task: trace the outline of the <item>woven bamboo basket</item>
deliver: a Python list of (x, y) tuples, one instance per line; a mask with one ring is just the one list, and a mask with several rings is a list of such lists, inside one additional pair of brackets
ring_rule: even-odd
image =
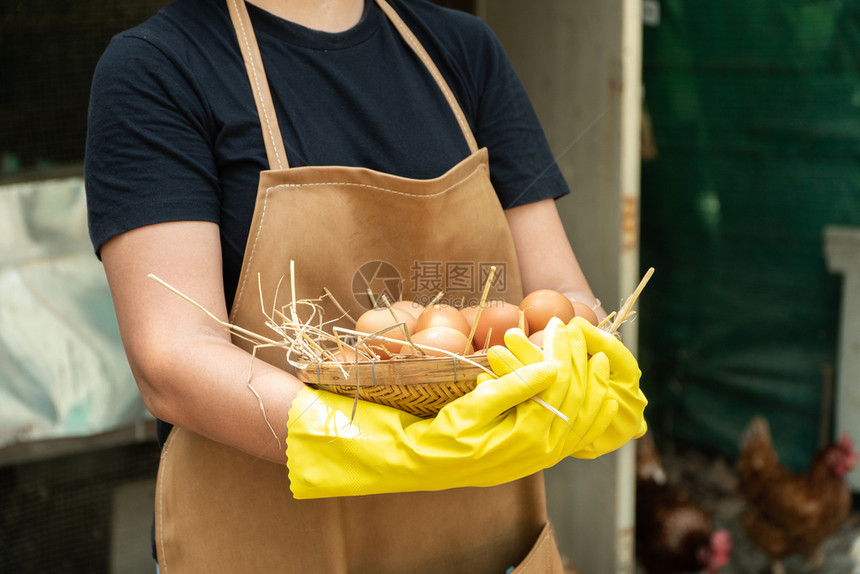
[(319, 389), (396, 408), (417, 416), (426, 418), (435, 416), (443, 406), (474, 389), (478, 375), (488, 367), (486, 354), (468, 355), (464, 360), (452, 357), (433, 357), (399, 358), (385, 360), (337, 363), (333, 362), (321, 362), (297, 371), (298, 377), (304, 382)]

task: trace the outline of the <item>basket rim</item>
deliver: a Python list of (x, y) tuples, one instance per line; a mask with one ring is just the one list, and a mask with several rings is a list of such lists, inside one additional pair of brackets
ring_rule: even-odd
[[(482, 365), (482, 368), (454, 357), (413, 357), (345, 362), (326, 361), (313, 364), (298, 370), (298, 376), (303, 382), (320, 386), (359, 386), (363, 387), (386, 386), (412, 386), (433, 385), (443, 383), (457, 384), (473, 380), (489, 366), (486, 354), (480, 353), (461, 357)], [(449, 373), (445, 375), (445, 380), (427, 380), (421, 376), (428, 366), (444, 369), (445, 365), (451, 365)], [(413, 371), (415, 376), (411, 378), (409, 371)], [(344, 369), (348, 376), (342, 377)], [(389, 379), (397, 379), (390, 383)], [(330, 376), (333, 380), (327, 380)]]

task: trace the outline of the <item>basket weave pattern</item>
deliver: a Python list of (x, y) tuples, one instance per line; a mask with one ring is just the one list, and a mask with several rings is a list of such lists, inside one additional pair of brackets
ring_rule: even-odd
[[(418, 358), (354, 363), (319, 363), (298, 371), (298, 377), (303, 381), (322, 390), (396, 408), (420, 417), (434, 417), (443, 406), (473, 390), (478, 376), (484, 370), (477, 366), (454, 358)], [(474, 355), (467, 358), (483, 366), (488, 365), (485, 355)]]

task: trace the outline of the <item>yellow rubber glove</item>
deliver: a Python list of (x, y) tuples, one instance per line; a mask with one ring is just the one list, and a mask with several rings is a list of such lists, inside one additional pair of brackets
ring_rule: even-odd
[(505, 344), (507, 348), (493, 347), (488, 355), (492, 367), (498, 372), (541, 361), (553, 362), (558, 368), (558, 381), (549, 392), (560, 392), (564, 387), (561, 383), (570, 374), (566, 413), (572, 411), (579, 400), (581, 408), (570, 420), (571, 441), (580, 440), (572, 455), (578, 458), (595, 458), (617, 449), (631, 439), (642, 435), (648, 429), (643, 417), (647, 401), (639, 386), (640, 371), (634, 357), (620, 341), (581, 318), (577, 318), (565, 327), (559, 319), (552, 320), (545, 329), (543, 350), (531, 344), (520, 329), (511, 329), (506, 333)]
[(596, 376), (608, 382), (609, 386), (608, 396), (618, 402), (618, 413), (607, 431), (596, 438), (587, 452), (581, 452), (573, 455), (582, 458), (593, 458), (601, 453), (617, 449), (630, 440), (644, 435), (648, 427), (643, 415), (647, 400), (639, 385), (641, 373), (636, 359), (620, 340), (581, 317), (575, 317), (568, 325), (568, 330), (579, 328), (583, 334), (589, 354), (593, 356), (590, 363), (596, 358), (602, 357), (599, 363), (595, 363)]
[(562, 405), (559, 410), (568, 417), (568, 422), (561, 419), (552, 422), (556, 425), (567, 425), (564, 450), (571, 455), (590, 446), (597, 436), (603, 433), (612, 422), (617, 410), (617, 402), (607, 398), (608, 382), (595, 377), (596, 372), (590, 372), (586, 342), (582, 332), (576, 329), (568, 329), (560, 319), (553, 318), (544, 330), (544, 345), (542, 349), (531, 343), (522, 330), (515, 328), (507, 331), (504, 338), (505, 346), (494, 346), (488, 352), (488, 360), (495, 373), (502, 375), (527, 365), (543, 361), (554, 364), (557, 369), (557, 384), (539, 394), (539, 398), (553, 405), (558, 404)]
[(492, 486), (516, 480), (551, 466), (570, 454), (565, 448), (568, 429), (551, 410), (530, 399), (539, 393), (547, 393), (556, 381), (557, 368), (551, 363), (538, 362), (516, 370), (496, 379), (484, 377), (473, 391), (449, 403), (432, 419), (422, 419), (389, 407), (358, 400), (353, 422), (350, 422), (354, 399), (306, 387), (298, 393), (290, 408), (286, 446), (291, 490), (297, 499), (446, 489), (470, 486)]

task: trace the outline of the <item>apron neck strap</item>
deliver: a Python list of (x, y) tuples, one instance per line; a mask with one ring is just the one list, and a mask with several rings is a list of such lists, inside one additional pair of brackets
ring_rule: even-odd
[(264, 141), (270, 169), (285, 169), (289, 167), (284, 148), (283, 140), (277, 120), (271, 95), (262, 62), (257, 41), (244, 0), (227, 0), (228, 7), (250, 82), (262, 128)]
[(478, 149), (477, 143), (461, 108), (452, 91), (434, 63), (418, 40), (393, 8), (384, 0), (376, 0), (376, 2), (406, 42), (424, 64), (443, 93), (456, 118), (470, 149), (474, 154)]
[[(255, 35), (244, 0), (226, 0), (250, 82), (263, 132), (266, 151), (270, 169), (285, 169), (289, 166), (269, 87)], [(393, 8), (384, 0), (375, 0), (383, 12), (391, 22), (407, 44), (416, 54), (431, 74), (451, 107), (470, 149), (473, 153), (478, 150), (477, 143), (461, 108), (449, 86), (421, 44)]]

